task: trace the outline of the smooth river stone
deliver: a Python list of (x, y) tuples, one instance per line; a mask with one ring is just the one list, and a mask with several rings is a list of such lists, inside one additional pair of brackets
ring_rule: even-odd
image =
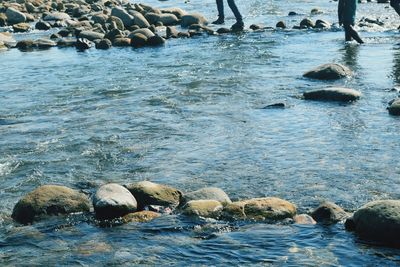
[(325, 201), (320, 204), (311, 214), (312, 218), (315, 219), (318, 223), (329, 224), (333, 224), (341, 221), (349, 217), (349, 214), (346, 212), (339, 206), (334, 203)]
[(194, 200), (215, 200), (221, 203), (230, 203), (232, 202), (228, 195), (221, 189), (216, 187), (207, 187), (198, 190), (187, 193), (184, 194), (182, 198), (181, 205), (182, 206), (188, 202)]
[(362, 94), (358, 91), (353, 89), (337, 87), (330, 87), (332, 88), (327, 88), (310, 91), (304, 93), (303, 95), (305, 100), (310, 100), (331, 101), (336, 101), (345, 102), (354, 101), (360, 98)]
[(195, 216), (209, 218), (214, 218), (216, 219), (220, 217), (220, 214), (223, 209), (223, 205), (218, 201), (214, 200), (193, 200), (188, 202), (187, 202), (183, 208), (182, 207), (183, 213), (184, 214), (190, 216)]
[(347, 67), (343, 65), (335, 63), (330, 63), (328, 64), (324, 64), (303, 74), (304, 77), (315, 79), (326, 80), (334, 80), (344, 78), (352, 75), (352, 71)]

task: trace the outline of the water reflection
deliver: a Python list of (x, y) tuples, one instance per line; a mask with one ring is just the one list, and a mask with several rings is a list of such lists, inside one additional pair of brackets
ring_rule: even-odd
[(399, 85), (400, 83), (400, 47), (398, 46), (393, 49), (394, 50), (393, 59), (393, 67), (392, 74), (395, 85)]
[(359, 68), (358, 61), (360, 46), (361, 45), (356, 44), (352, 44), (346, 43), (344, 46), (343, 50), (342, 48), (343, 53), (343, 57), (342, 59), (344, 64), (348, 66), (354, 71), (355, 71)]

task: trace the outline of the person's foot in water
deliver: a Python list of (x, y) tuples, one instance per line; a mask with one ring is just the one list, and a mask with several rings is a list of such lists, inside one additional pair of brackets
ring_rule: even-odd
[(218, 17), (218, 19), (212, 22), (212, 24), (219, 25), (224, 24), (224, 17)]
[(236, 31), (242, 31), (244, 29), (244, 25), (243, 21), (240, 20), (238, 21), (234, 24), (231, 26), (231, 30)]

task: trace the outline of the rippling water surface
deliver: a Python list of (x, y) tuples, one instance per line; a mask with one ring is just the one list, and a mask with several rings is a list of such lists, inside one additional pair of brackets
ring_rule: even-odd
[[(282, 31), (248, 32), (243, 34), (171, 40), (164, 47), (138, 49), (114, 48), (106, 52), (94, 50), (79, 53), (72, 49), (55, 49), (25, 53), (13, 49), (0, 55), (0, 196), (0, 261), (7, 265), (146, 265), (207, 265), (348, 266), (387, 266), (400, 264), (399, 251), (366, 244), (345, 231), (342, 224), (330, 227), (256, 224), (231, 224), (213, 221), (194, 221), (178, 216), (167, 216), (146, 224), (132, 224), (108, 228), (99, 227), (89, 218), (74, 216), (53, 219), (24, 227), (14, 225), (9, 218), (14, 204), (25, 194), (42, 184), (61, 184), (75, 188), (92, 190), (102, 183), (113, 182), (124, 184), (145, 179), (174, 186), (186, 192), (206, 186), (222, 187), (233, 199), (269, 196), (277, 196), (294, 202), (302, 212), (307, 212), (324, 199), (333, 201), (351, 211), (371, 200), (399, 197), (400, 166), (398, 162), (400, 119), (387, 115), (386, 104), (397, 94), (389, 90), (400, 83), (400, 38), (397, 29), (400, 19), (386, 4), (367, 3), (359, 5), (358, 19), (366, 16), (384, 21), (385, 27), (361, 28), (366, 45), (344, 44), (344, 33), (338, 28), (323, 32), (286, 30)], [(311, 17), (336, 21), (336, 2), (310, 0), (280, 1), (237, 0), (247, 24), (258, 23), (273, 26), (280, 20), (285, 20), (290, 27), (297, 24), (317, 6), (325, 13)], [(306, 102), (298, 98), (304, 91), (332, 85), (343, 86), (358, 89), (364, 94), (360, 101), (350, 104)], [(302, 72), (329, 61), (347, 64), (355, 73), (355, 77), (335, 82), (311, 81), (302, 77)], [(211, 21), (216, 15), (214, 0), (192, 1), (186, 4), (182, 1), (146, 1), (154, 6), (179, 6), (186, 10), (203, 12)], [(284, 101), (290, 106), (286, 109), (262, 109), (266, 105)], [(288, 11), (295, 11), (304, 15), (288, 17)], [(227, 9), (229, 26), (234, 21)]]

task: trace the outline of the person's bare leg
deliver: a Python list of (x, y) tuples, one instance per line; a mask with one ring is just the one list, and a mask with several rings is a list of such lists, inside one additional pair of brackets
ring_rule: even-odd
[(356, 32), (352, 25), (347, 24), (347, 25), (343, 26), (345, 27), (345, 31), (348, 32), (349, 35), (360, 44), (363, 44), (364, 42), (359, 35), (357, 31)]

